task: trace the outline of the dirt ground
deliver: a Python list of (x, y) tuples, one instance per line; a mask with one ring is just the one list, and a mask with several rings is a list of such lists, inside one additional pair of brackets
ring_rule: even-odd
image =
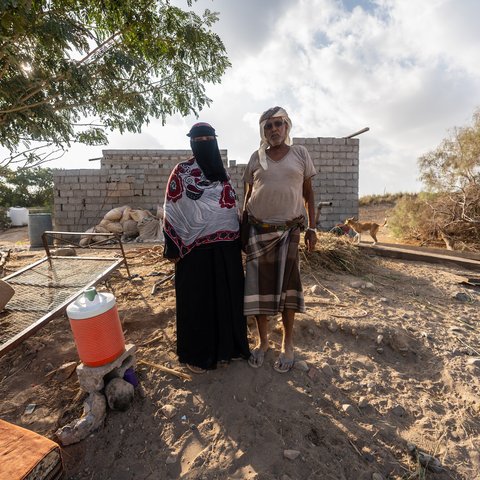
[[(271, 480), (344, 479), (353, 480), (382, 479), (480, 479), (480, 292), (458, 285), (463, 276), (479, 276), (456, 268), (373, 257), (362, 259), (366, 266), (358, 275), (303, 268), (307, 313), (298, 315), (295, 325), (297, 367), (285, 375), (272, 370), (281, 343), (280, 318), (270, 319), (271, 349), (262, 368), (253, 369), (243, 360), (185, 381), (139, 362), (142, 360), (184, 371), (175, 356), (175, 298), (172, 284), (167, 284), (153, 296), (150, 291), (157, 278), (148, 274), (171, 272), (171, 266), (162, 260), (160, 246), (142, 246), (127, 250), (132, 272), (140, 276), (132, 283), (127, 280), (124, 268), (118, 271), (100, 288), (114, 292), (127, 341), (138, 346), (136, 370), (146, 396), (136, 395), (132, 407), (126, 412), (109, 411), (104, 426), (80, 443), (62, 449), (68, 479), (246, 479)], [(0, 358), (0, 417), (55, 439), (55, 430), (81, 415), (84, 398), (75, 375), (59, 382), (50, 372), (78, 358), (67, 318), (55, 319), (13, 351)], [(407, 451), (408, 442), (439, 459), (444, 470), (437, 474), (420, 468)], [(42, 255), (27, 251), (17, 244), (7, 268), (14, 271)], [(176, 413), (169, 419), (161, 411), (165, 405), (173, 406)], [(300, 452), (295, 459), (285, 458), (285, 449)], [(32, 414), (25, 414), (26, 404), (37, 404)], [(254, 326), (250, 320), (250, 340), (253, 345)], [(0, 248), (10, 246), (0, 236)]]

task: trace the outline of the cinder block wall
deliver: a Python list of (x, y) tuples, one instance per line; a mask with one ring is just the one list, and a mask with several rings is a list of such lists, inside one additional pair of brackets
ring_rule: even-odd
[(319, 222), (320, 229), (326, 230), (352, 216), (358, 216), (359, 172), (359, 139), (331, 138), (319, 138), (294, 138), (292, 143), (304, 145), (309, 152), (318, 173), (312, 180), (315, 196), (315, 203), (322, 201), (332, 201), (332, 207), (322, 207)]
[[(54, 204), (54, 222), (56, 230), (67, 231), (83, 231), (99, 223), (107, 211), (118, 206), (127, 205), (156, 212), (157, 206), (163, 204), (165, 189), (170, 172), (176, 164), (191, 157), (191, 150), (104, 150), (99, 169), (59, 170), (54, 172), (55, 199)], [(358, 215), (358, 185), (359, 139), (318, 138), (293, 138), (294, 144), (302, 144), (308, 149), (318, 173), (313, 182), (316, 204), (320, 201), (333, 201), (332, 207), (323, 207), (319, 223), (322, 229), (328, 229), (349, 216)], [(227, 169), (241, 202), (243, 200), (243, 183), (241, 179), (246, 165), (238, 164)], [(220, 150), (225, 165), (229, 164), (227, 150)]]

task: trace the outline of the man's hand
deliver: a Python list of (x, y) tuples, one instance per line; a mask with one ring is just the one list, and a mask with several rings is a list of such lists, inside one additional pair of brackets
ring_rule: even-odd
[(307, 230), (305, 233), (305, 244), (307, 248), (308, 251), (310, 252), (314, 251), (315, 246), (317, 242), (317, 239), (316, 232), (312, 230)]

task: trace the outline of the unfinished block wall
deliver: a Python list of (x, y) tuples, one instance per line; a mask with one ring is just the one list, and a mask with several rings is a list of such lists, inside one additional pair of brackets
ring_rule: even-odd
[[(177, 163), (187, 160), (192, 155), (190, 150), (104, 150), (99, 169), (59, 170), (54, 172), (55, 199), (54, 204), (54, 221), (55, 229), (61, 231), (83, 231), (99, 223), (107, 211), (118, 206), (127, 205), (156, 212), (157, 206), (163, 204), (165, 189), (170, 172)], [(302, 144), (308, 149), (318, 173), (313, 179), (315, 202), (324, 201), (332, 201), (332, 207), (322, 207), (319, 225), (323, 230), (328, 229), (349, 216), (358, 215), (358, 189), (359, 139), (318, 138), (293, 138), (294, 144)], [(241, 202), (243, 199), (243, 186), (242, 177), (246, 164), (237, 164), (232, 161), (227, 169)], [(228, 165), (227, 150), (221, 150), (222, 160)]]

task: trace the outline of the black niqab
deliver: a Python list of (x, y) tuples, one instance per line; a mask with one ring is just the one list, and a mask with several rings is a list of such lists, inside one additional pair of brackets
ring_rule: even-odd
[(216, 139), (203, 141), (194, 141), (193, 138), (190, 142), (192, 150), (196, 160), (207, 179), (211, 181), (227, 181), (228, 179), (226, 171), (222, 161), (217, 141)]

